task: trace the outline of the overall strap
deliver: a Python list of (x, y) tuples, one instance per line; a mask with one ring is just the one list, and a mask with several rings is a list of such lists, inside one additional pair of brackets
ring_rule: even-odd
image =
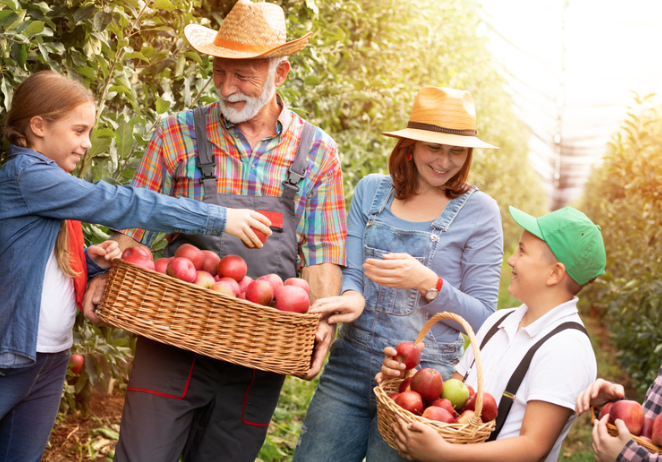
[(304, 125), (299, 142), (295, 159), (288, 169), (287, 176), (283, 183), (284, 188), (282, 197), (293, 200), (296, 194), (299, 190), (298, 184), (306, 175), (308, 163), (308, 155), (312, 145), (315, 129), (313, 125), (304, 120)]
[(216, 183), (217, 179), (215, 175), (215, 158), (213, 154), (211, 146), (207, 139), (206, 122), (207, 121), (205, 108), (198, 107), (193, 110), (194, 122), (197, 146), (196, 166), (201, 170), (201, 181), (203, 185), (205, 198), (214, 196), (218, 194)]
[(567, 329), (576, 329), (582, 332), (588, 336), (586, 329), (580, 324), (576, 322), (566, 322), (561, 324), (554, 329), (532, 346), (523, 358), (511, 377), (501, 398), (498, 408), (498, 413), (496, 421), (496, 427), (489, 437), (488, 441), (495, 440), (499, 433), (509, 413), (511, 407), (514, 401), (515, 395), (518, 390), (523, 379), (527, 372), (533, 357), (536, 352), (542, 345), (546, 341), (551, 337), (560, 332)]
[[(511, 314), (516, 310), (512, 310), (505, 315), (500, 318), (495, 324), (493, 324), (486, 334), (481, 343), (479, 349), (482, 350), (486, 343), (495, 335), (499, 328), (502, 322)], [(463, 380), (466, 381), (469, 373), (473, 367), (475, 363), (475, 358), (470, 367), (468, 368)]]

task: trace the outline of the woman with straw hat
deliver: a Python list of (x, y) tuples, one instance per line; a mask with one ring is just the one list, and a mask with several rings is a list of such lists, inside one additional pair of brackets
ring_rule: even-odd
[[(495, 200), (466, 182), (474, 148), (492, 149), (496, 147), (477, 139), (474, 104), (470, 92), (446, 88), (426, 87), (418, 92), (406, 129), (383, 134), (399, 139), (389, 158), (389, 175), (372, 174), (362, 179), (357, 186), (348, 216), (347, 259), (342, 291), (357, 291), (365, 296), (365, 309), (358, 319), (341, 327), (303, 425), (293, 462), (361, 462), (366, 456), (368, 461), (383, 462), (403, 459), (381, 439), (378, 429), (373, 377), (380, 371), (386, 346), (413, 341), (427, 320), (438, 312), (449, 311), (460, 315), (476, 330), (496, 308), (503, 251), (500, 212)], [(424, 339), (421, 367), (434, 367), (448, 380), (463, 349), (463, 340), (456, 324), (436, 323)], [(343, 296), (334, 298), (338, 304)]]

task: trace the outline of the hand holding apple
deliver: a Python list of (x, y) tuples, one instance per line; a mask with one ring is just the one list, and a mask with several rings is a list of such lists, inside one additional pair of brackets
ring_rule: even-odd
[(271, 224), (270, 220), (262, 214), (252, 210), (246, 209), (237, 209), (227, 208), (227, 216), (225, 229), (225, 233), (238, 237), (246, 247), (259, 249), (263, 246), (263, 242), (259, 238), (252, 229), (256, 230), (269, 237), (273, 232), (268, 228)]
[(599, 378), (578, 395), (576, 402), (575, 411), (578, 416), (590, 409), (591, 405), (601, 404), (610, 401), (621, 399), (624, 397), (624, 389), (622, 385), (607, 381), (603, 379)]

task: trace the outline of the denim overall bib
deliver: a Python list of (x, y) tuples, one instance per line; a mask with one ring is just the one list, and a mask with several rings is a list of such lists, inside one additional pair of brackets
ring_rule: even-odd
[[(129, 453), (137, 460), (164, 460), (183, 451), (185, 461), (227, 460), (252, 462), (259, 451), (278, 400), (285, 376), (235, 365), (139, 337), (128, 390), (127, 399), (132, 428), (121, 435), (117, 450), (117, 461), (125, 460), (124, 452)], [(284, 279), (297, 276), (298, 239), (296, 233), (294, 196), (300, 188), (296, 185), (305, 177), (314, 127), (306, 122), (296, 156), (283, 183), (283, 194), (279, 197), (218, 194), (214, 170), (215, 162), (211, 144), (206, 137), (206, 112), (201, 108), (193, 110), (197, 139), (197, 165), (201, 169), (204, 192), (203, 202), (227, 207), (270, 211), (282, 214), (282, 226), (272, 226), (272, 234), (261, 249), (246, 248), (239, 238), (224, 233), (221, 237), (180, 234), (167, 245), (163, 256), (172, 256), (178, 247), (188, 242), (199, 248), (216, 252), (222, 257), (229, 254), (240, 255), (247, 263), (249, 276), (255, 278), (270, 273), (277, 273)], [(159, 428), (149, 428), (149, 422), (141, 421), (140, 413), (150, 413), (156, 405), (159, 410)], [(164, 446), (164, 440), (172, 446), (155, 453), (155, 447)]]
[[(404, 341), (413, 342), (431, 315), (419, 307), (422, 295), (416, 289), (406, 290), (380, 286), (364, 276), (363, 291), (366, 302), (364, 310), (360, 317), (352, 323), (341, 325), (338, 338), (332, 345), (330, 356), (308, 410), (292, 462), (362, 462), (366, 456), (368, 462), (400, 462), (405, 460), (383, 440), (378, 430), (374, 377), (380, 371), (384, 358), (383, 348), (387, 346), (394, 347)], [(430, 231), (400, 229), (384, 221), (380, 216), (395, 193), (389, 176), (380, 182), (373, 199), (364, 233), (364, 258), (380, 258), (386, 253), (408, 253), (427, 266), (433, 261), (437, 247), (444, 245), (444, 234), (476, 188), (449, 202), (442, 213), (431, 224)], [(455, 343), (438, 343), (430, 330), (423, 341), (425, 345), (421, 358), (421, 367), (435, 367), (446, 380), (450, 378), (463, 348), (463, 340), (459, 333)]]

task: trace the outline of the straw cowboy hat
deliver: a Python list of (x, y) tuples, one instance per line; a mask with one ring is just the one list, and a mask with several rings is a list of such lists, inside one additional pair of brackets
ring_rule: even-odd
[(471, 94), (467, 91), (446, 88), (430, 87), (425, 87), (420, 90), (415, 99), (407, 128), (392, 132), (384, 132), (383, 135), (399, 138), (405, 138), (433, 143), (465, 147), (496, 149), (499, 148), (484, 142), (477, 137), (475, 108)]
[(190, 24), (185, 27), (184, 33), (191, 46), (199, 52), (216, 57), (236, 59), (267, 58), (289, 56), (303, 49), (313, 33), (311, 32), (298, 39), (286, 43), (286, 25), (283, 9), (277, 5), (263, 2), (253, 3), (249, 0), (239, 0), (223, 21), (218, 32), (206, 27), (195, 24)]

